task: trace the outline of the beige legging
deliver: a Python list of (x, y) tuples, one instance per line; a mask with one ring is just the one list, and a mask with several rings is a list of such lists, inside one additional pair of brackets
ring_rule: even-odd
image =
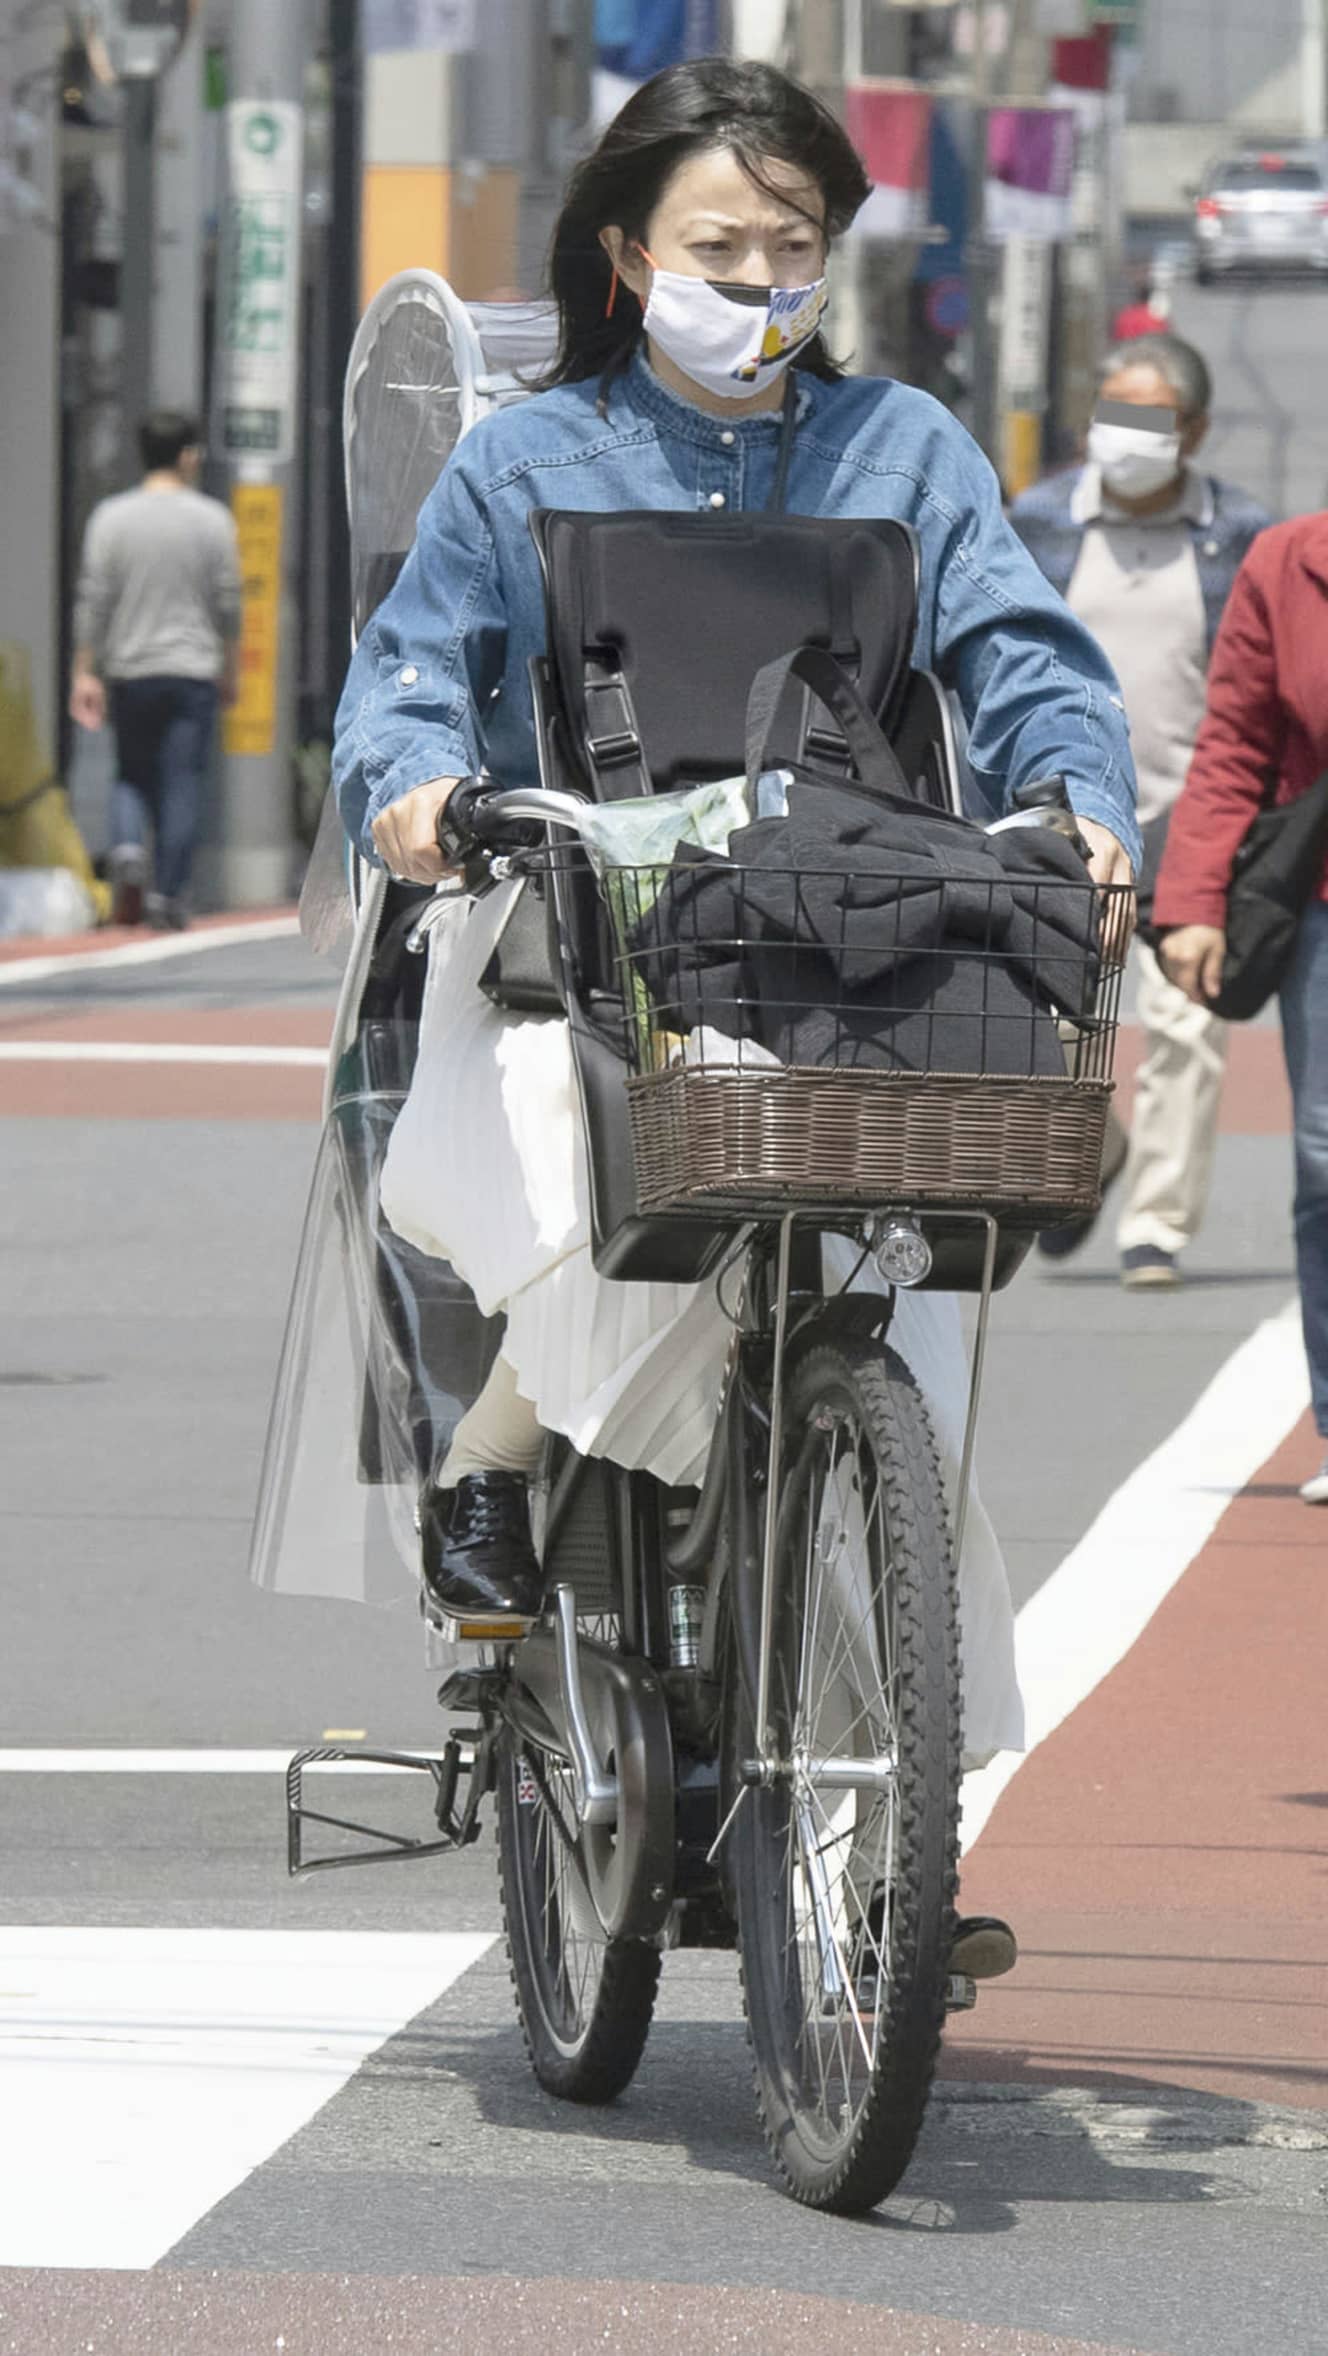
[(438, 1475), (439, 1487), (452, 1488), (463, 1478), (478, 1472), (500, 1470), (532, 1476), (539, 1468), (543, 1439), (534, 1404), (518, 1394), (515, 1373), (506, 1360), (498, 1357), (478, 1398), (458, 1422), (449, 1451)]

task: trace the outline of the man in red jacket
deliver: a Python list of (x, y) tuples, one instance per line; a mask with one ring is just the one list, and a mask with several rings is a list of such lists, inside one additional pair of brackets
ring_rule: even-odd
[[(1272, 527), (1255, 541), (1237, 573), (1210, 664), (1206, 713), (1187, 779), (1174, 813), (1155, 895), (1155, 923), (1168, 931), (1160, 953), (1167, 974), (1198, 1005), (1206, 1004), (1219, 987), (1225, 951), (1226, 904), (1236, 852), (1253, 818), (1270, 800), (1287, 803), (1308, 790), (1328, 767), (1328, 511)], [(1284, 1042), (1295, 1112), (1295, 1220), (1299, 1285), (1316, 1429), (1328, 1441), (1328, 868), (1305, 916), (1281, 994)], [(1328, 1503), (1328, 1460), (1300, 1491), (1308, 1503)]]

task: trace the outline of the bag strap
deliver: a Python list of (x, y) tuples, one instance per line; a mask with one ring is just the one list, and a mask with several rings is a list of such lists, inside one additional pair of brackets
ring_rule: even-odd
[(779, 705), (791, 678), (806, 686), (837, 723), (847, 744), (861, 783), (874, 791), (908, 797), (909, 789), (901, 764), (857, 686), (836, 656), (824, 647), (804, 645), (764, 666), (755, 676), (749, 695), (746, 728), (747, 781), (752, 792), (765, 766)]

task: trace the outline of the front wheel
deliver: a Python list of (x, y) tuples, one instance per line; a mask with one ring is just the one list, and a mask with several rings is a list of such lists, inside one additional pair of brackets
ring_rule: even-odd
[[(823, 1325), (789, 1376), (785, 1427), (792, 1435), (778, 1525), (770, 1725), (775, 1779), (748, 1789), (730, 1834), (745, 2000), (763, 2128), (786, 2187), (801, 2203), (846, 2215), (870, 2210), (895, 2187), (910, 2160), (924, 2116), (943, 2023), (956, 1883), (960, 1700), (955, 1580), (939, 1464), (925, 1405), (904, 1362), (881, 1342)], [(756, 1754), (754, 1709), (735, 1664), (729, 1717), (735, 1777)]]
[(626, 2087), (639, 2064), (649, 2031), (661, 1965), (660, 1949), (641, 1941), (606, 1938), (593, 1901), (583, 1860), (585, 1839), (613, 1840), (611, 1831), (577, 1826), (570, 1772), (562, 1760), (505, 1729), (497, 1753), (497, 1818), (501, 1894), (513, 1983), (525, 2041), (536, 2076), (548, 2092), (567, 2100), (590, 2104), (608, 2102)]

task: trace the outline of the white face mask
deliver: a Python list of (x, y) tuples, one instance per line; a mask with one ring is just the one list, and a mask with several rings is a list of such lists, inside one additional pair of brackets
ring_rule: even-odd
[(1181, 465), (1181, 438), (1179, 432), (1165, 433), (1096, 420), (1090, 426), (1087, 448), (1089, 460), (1099, 468), (1107, 493), (1128, 500), (1143, 498), (1162, 490), (1177, 479)]
[(645, 331), (684, 374), (704, 389), (726, 399), (745, 400), (778, 380), (794, 357), (817, 333), (829, 299), (826, 278), (797, 289), (736, 286), (652, 267), (653, 278), (644, 316)]

